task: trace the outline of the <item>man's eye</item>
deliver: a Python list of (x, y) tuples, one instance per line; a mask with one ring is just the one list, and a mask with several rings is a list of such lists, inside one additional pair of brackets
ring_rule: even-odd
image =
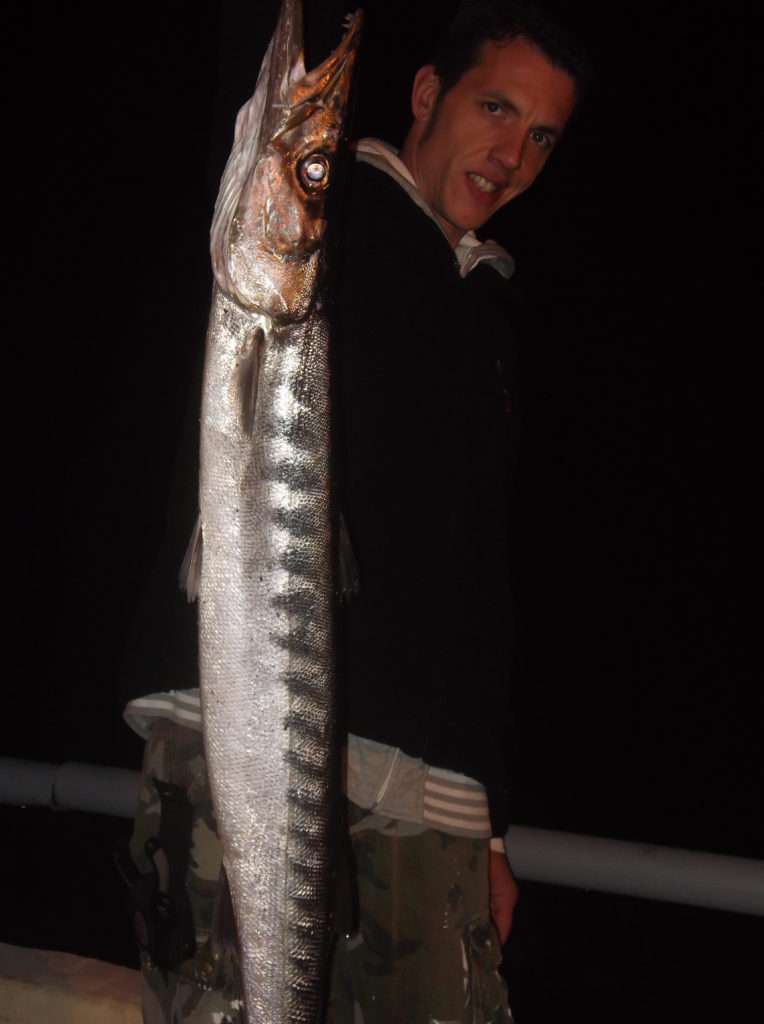
[(531, 133), (531, 137), (538, 146), (546, 150), (551, 149), (552, 145), (552, 140), (545, 132), (536, 130)]
[(483, 106), (486, 111), (492, 114), (496, 114), (501, 113), (502, 109), (502, 105), (496, 101), (484, 101)]

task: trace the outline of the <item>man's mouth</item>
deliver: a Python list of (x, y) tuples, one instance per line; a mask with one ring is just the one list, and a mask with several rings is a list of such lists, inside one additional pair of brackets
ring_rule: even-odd
[(488, 194), (494, 193), (498, 191), (500, 186), (481, 175), (474, 172), (468, 172), (468, 176), (481, 192)]

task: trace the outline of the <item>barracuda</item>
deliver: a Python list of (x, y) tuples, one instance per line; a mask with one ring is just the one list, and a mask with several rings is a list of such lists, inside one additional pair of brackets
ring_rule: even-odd
[(349, 18), (341, 44), (319, 67), (306, 74), (303, 62), (301, 14), (298, 0), (285, 0), (253, 94), (238, 116), (233, 147), (222, 180), (211, 231), (211, 254), (215, 280), (208, 333), (201, 421), (200, 514), (196, 566), (200, 607), (200, 668), (204, 734), (215, 810), (237, 925), (248, 1024), (315, 1022), (319, 1011), (327, 949), (328, 844), (335, 736), (333, 731), (332, 574), (328, 328), (320, 310), (326, 199), (341, 138), (361, 22), (359, 12)]

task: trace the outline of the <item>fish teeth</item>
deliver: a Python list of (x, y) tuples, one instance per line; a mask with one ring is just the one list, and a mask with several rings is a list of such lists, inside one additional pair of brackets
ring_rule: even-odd
[(481, 191), (488, 193), (494, 192), (498, 190), (498, 186), (481, 175), (473, 172), (470, 172), (469, 176)]

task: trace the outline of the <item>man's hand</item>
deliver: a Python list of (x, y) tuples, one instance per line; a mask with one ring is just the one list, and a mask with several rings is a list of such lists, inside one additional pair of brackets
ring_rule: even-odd
[(489, 850), (489, 884), (490, 912), (502, 946), (506, 941), (510, 933), (514, 908), (518, 897), (518, 888), (505, 853)]

